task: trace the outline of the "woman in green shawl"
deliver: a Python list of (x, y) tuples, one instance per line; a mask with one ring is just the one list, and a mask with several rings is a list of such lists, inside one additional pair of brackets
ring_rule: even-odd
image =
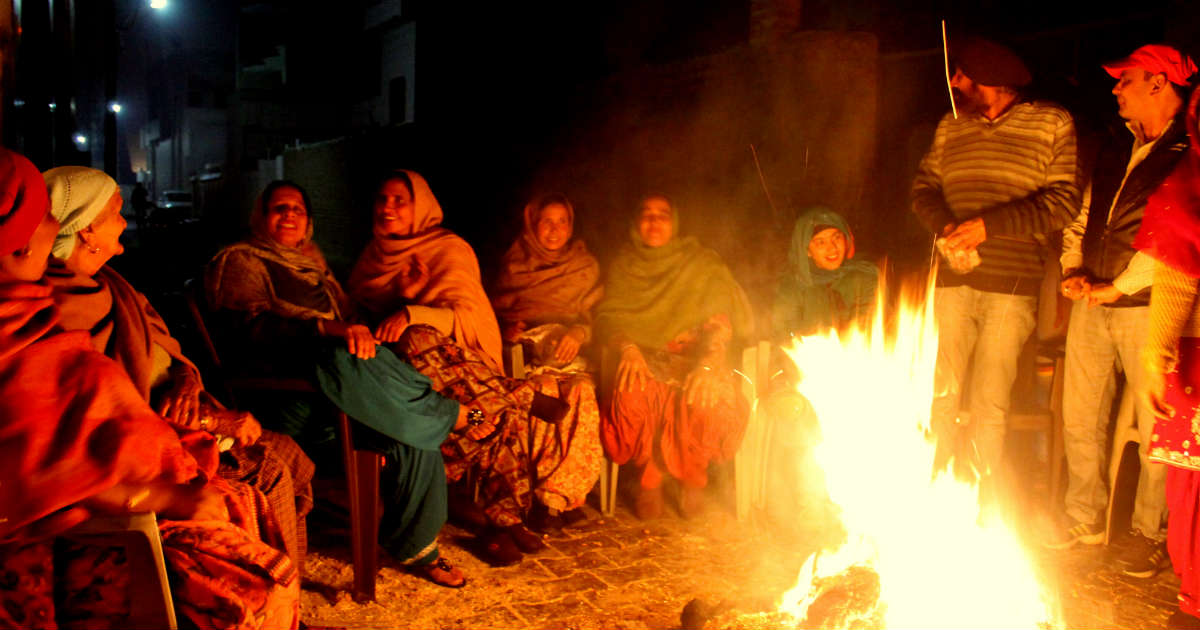
[(652, 518), (662, 513), (664, 470), (681, 483), (680, 511), (685, 515), (695, 514), (701, 507), (709, 462), (730, 460), (738, 449), (748, 416), (748, 404), (741, 395), (726, 356), (734, 338), (749, 339), (753, 322), (749, 304), (744, 292), (716, 252), (704, 247), (693, 237), (680, 237), (678, 212), (666, 197), (656, 194), (643, 199), (631, 230), (631, 242), (619, 252), (609, 271), (605, 298), (598, 306), (595, 321), (597, 338), (620, 353), (616, 385), (607, 416), (602, 420), (601, 435), (606, 452), (617, 464), (634, 463), (641, 471), (636, 510), (640, 518)]
[(788, 266), (777, 288), (772, 320), (774, 341), (784, 343), (790, 337), (808, 335), (830, 328), (844, 328), (854, 323), (863, 324), (873, 310), (878, 270), (872, 263), (854, 259), (854, 239), (845, 220), (840, 214), (819, 205), (804, 212), (796, 221), (788, 257)]

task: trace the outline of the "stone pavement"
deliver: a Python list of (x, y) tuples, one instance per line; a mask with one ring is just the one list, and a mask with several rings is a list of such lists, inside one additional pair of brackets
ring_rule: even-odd
[[(491, 568), (470, 553), (470, 537), (462, 530), (448, 525), (442, 536), (443, 553), (468, 573), (469, 583), (461, 590), (446, 589), (409, 574), (386, 557), (379, 577), (377, 602), (356, 605), (347, 593), (352, 577), (347, 548), (317, 541), (310, 556), (302, 602), (302, 617), (308, 625), (358, 628), (577, 628), (658, 629), (679, 628), (682, 608), (695, 597), (711, 603), (723, 602), (750, 613), (771, 610), (776, 599), (792, 585), (812, 546), (759, 523), (739, 524), (729, 510), (713, 502), (702, 517), (688, 521), (673, 515), (642, 523), (622, 507), (613, 518), (595, 518), (547, 537), (548, 548), (509, 568)], [(1063, 552), (1046, 552), (1031, 546), (1044, 581), (1059, 593), (1064, 628), (1161, 628), (1174, 608), (1177, 579), (1168, 571), (1150, 580), (1127, 578), (1114, 569), (1109, 554), (1120, 547), (1121, 539), (1112, 547), (1082, 547)]]

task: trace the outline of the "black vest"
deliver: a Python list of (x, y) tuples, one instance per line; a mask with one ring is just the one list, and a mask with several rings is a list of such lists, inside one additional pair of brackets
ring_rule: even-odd
[[(1082, 243), (1083, 268), (1094, 281), (1110, 282), (1124, 270), (1135, 253), (1132, 243), (1140, 227), (1147, 199), (1173, 170), (1188, 148), (1185, 120), (1180, 115), (1173, 123), (1147, 156), (1129, 174), (1122, 189), (1122, 181), (1132, 153), (1133, 135), (1124, 132), (1106, 144), (1098, 156), (1091, 184), (1091, 198), (1086, 228)], [(1134, 294), (1123, 297), (1107, 306), (1119, 307), (1148, 305), (1150, 297), (1150, 286)]]

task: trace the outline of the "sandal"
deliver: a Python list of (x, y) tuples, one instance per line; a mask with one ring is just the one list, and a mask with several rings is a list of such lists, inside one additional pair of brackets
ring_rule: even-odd
[(534, 553), (546, 548), (546, 545), (542, 538), (528, 529), (522, 523), (505, 528), (508, 534), (522, 552), (529, 553)]
[(451, 588), (462, 588), (467, 583), (467, 579), (461, 570), (453, 566), (443, 557), (439, 556), (435, 561), (429, 564), (414, 567), (414, 571), (419, 575), (440, 586)]
[(510, 535), (504, 530), (492, 530), (480, 537), (481, 548), (480, 550), (485, 560), (494, 566), (508, 566), (520, 562), (523, 556)]

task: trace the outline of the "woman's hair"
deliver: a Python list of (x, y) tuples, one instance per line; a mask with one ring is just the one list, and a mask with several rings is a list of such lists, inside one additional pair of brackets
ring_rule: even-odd
[(672, 199), (667, 195), (656, 191), (652, 191), (641, 196), (638, 202), (638, 207), (637, 211), (640, 215), (642, 205), (647, 201), (651, 199), (660, 199), (666, 202), (668, 206), (674, 209), (675, 205)]
[(284, 188), (291, 188), (297, 191), (301, 195), (306, 211), (311, 214), (312, 208), (309, 197), (305, 189), (298, 184), (290, 180), (281, 179), (270, 182), (262, 191), (261, 198), (262, 210), (264, 214), (269, 210), (269, 202), (277, 190)]
[(415, 191), (412, 181), (407, 172), (403, 170), (398, 169), (387, 172), (380, 178), (379, 178), (375, 187), (377, 193), (387, 181), (394, 180), (399, 180), (405, 185), (410, 194), (410, 196), (415, 202)]

